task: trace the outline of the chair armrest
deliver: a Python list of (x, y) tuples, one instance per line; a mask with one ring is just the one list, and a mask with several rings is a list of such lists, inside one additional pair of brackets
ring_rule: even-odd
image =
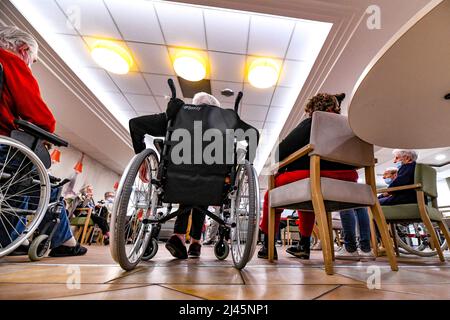
[(406, 190), (419, 189), (423, 186), (420, 184), (414, 184), (412, 185), (408, 185), (395, 187), (382, 189), (378, 189), (377, 192), (378, 193), (387, 193), (392, 192)]
[(314, 146), (311, 144), (309, 144), (296, 151), (287, 157), (283, 160), (275, 164), (269, 169), (272, 174), (276, 173), (278, 170), (284, 167), (298, 159), (308, 154), (313, 150), (314, 150)]

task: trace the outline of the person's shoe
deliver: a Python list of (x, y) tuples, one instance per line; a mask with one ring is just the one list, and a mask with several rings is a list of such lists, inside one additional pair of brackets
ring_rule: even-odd
[(299, 244), (297, 246), (293, 246), (288, 248), (286, 251), (288, 253), (298, 258), (308, 260), (310, 257), (310, 251), (309, 246), (307, 247), (303, 245)]
[(300, 234), (300, 239), (297, 245), (295, 246), (290, 247), (285, 251), (288, 253), (298, 258), (302, 259), (309, 260), (310, 256), (310, 237), (302, 237)]
[(203, 245), (210, 246), (208, 245), (213, 245), (214, 244), (214, 240), (207, 240), (209, 241), (203, 242)]
[(373, 250), (368, 251), (364, 251), (358, 248), (358, 253), (361, 259), (361, 260), (370, 261), (375, 260), (375, 256), (372, 251)]
[(172, 235), (166, 243), (165, 248), (170, 252), (173, 257), (180, 259), (187, 259), (188, 255), (186, 247), (182, 240), (177, 236), (176, 235)]
[(311, 250), (316, 251), (320, 251), (322, 250), (322, 246), (320, 240), (318, 240), (311, 248)]
[(357, 250), (356, 250), (352, 252), (347, 251), (344, 244), (340, 249), (335, 252), (335, 257), (336, 259), (345, 260), (350, 260), (359, 261), (360, 259), (360, 255), (359, 255)]
[(88, 250), (84, 247), (77, 243), (76, 246), (72, 247), (62, 245), (52, 249), (49, 254), (50, 257), (64, 257), (77, 256), (81, 256), (86, 254)]
[(189, 247), (188, 254), (189, 256), (196, 257), (200, 257), (201, 253), (201, 245), (198, 243), (192, 243)]
[[(258, 250), (257, 257), (263, 259), (268, 259), (268, 249), (267, 247), (263, 245), (259, 251)], [(274, 260), (277, 260), (278, 258), (276, 247), (274, 247)]]

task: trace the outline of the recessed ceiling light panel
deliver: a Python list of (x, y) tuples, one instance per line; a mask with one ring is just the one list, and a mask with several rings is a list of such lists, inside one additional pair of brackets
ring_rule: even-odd
[(182, 50), (176, 54), (173, 65), (175, 71), (177, 75), (186, 80), (195, 82), (202, 80), (206, 77), (206, 63), (204, 59), (201, 55), (196, 52), (187, 50)]
[(99, 66), (112, 73), (117, 74), (127, 74), (133, 64), (132, 58), (128, 51), (120, 45), (115, 42), (111, 41), (103, 40), (99, 40), (95, 42), (95, 43), (91, 52), (91, 56)]
[(277, 63), (273, 60), (268, 58), (258, 58), (251, 63), (249, 68), (248, 75), (248, 80), (252, 86), (263, 89), (272, 87), (277, 83), (279, 75), (279, 67)]

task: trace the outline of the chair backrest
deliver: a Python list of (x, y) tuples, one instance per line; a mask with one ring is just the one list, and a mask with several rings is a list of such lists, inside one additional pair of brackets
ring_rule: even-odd
[(437, 189), (436, 170), (431, 167), (431, 166), (423, 164), (417, 163), (415, 169), (415, 184), (419, 183), (422, 185), (422, 189), (426, 195), (433, 197), (437, 197)]
[(373, 145), (363, 141), (355, 135), (349, 125), (347, 117), (342, 115), (326, 112), (321, 112), (317, 111), (313, 113), (310, 142), (315, 148), (309, 155), (318, 155), (322, 158), (329, 161), (352, 165), (359, 167), (374, 165), (374, 150)]

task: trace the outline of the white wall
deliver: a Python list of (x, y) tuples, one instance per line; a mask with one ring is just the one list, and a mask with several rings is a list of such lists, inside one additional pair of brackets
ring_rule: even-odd
[[(83, 172), (77, 175), (74, 191), (77, 192), (82, 187), (87, 184), (93, 185), (94, 189), (94, 197), (95, 201), (103, 199), (103, 196), (106, 191), (113, 191), (114, 183), (120, 179), (120, 176), (111, 170), (107, 168), (95, 160), (85, 155), (83, 162)], [(81, 157), (81, 152), (75, 148), (69, 147), (67, 148), (58, 148), (61, 152), (61, 161), (52, 165), (51, 169), (49, 170), (50, 174), (59, 178), (70, 178), (74, 173), (74, 167)]]

